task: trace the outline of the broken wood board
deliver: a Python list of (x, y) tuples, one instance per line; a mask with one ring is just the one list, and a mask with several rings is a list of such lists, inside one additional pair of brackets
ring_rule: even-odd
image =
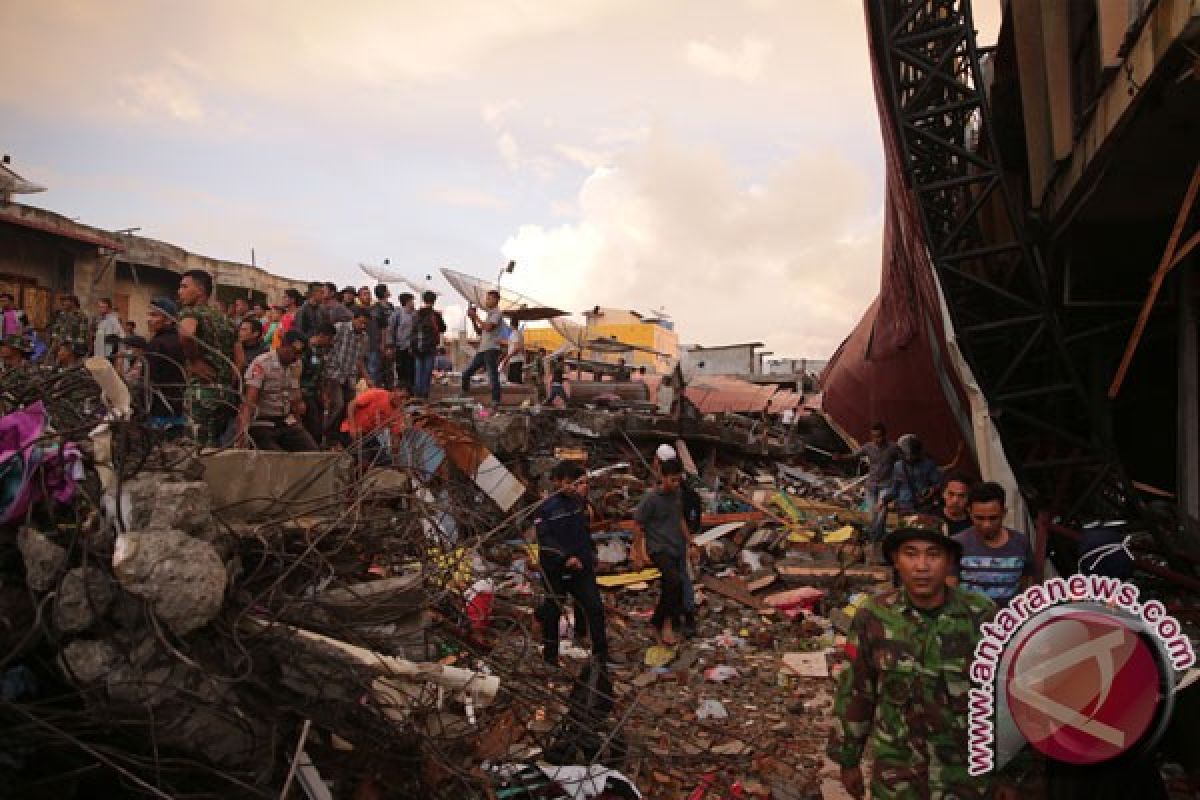
[(784, 667), (802, 677), (823, 678), (829, 677), (829, 670), (825, 651), (809, 652), (785, 653), (782, 657)]
[(657, 579), (661, 577), (661, 571), (656, 568), (649, 568), (641, 571), (636, 572), (597, 576), (596, 580), (598, 585), (605, 588), (616, 588)]
[(507, 512), (519, 501), (526, 491), (525, 487), (493, 454), (489, 453), (481, 462), (473, 477), (477, 486), (496, 502), (502, 511)]
[(694, 538), (693, 543), (698, 546), (703, 546), (745, 526), (745, 522), (729, 522), (715, 527)]
[[(703, 527), (711, 527), (731, 523), (741, 523), (762, 521), (765, 515), (760, 512), (753, 511), (719, 514), (703, 514), (701, 522)], [(612, 531), (617, 530), (635, 532), (638, 528), (637, 523), (631, 519), (611, 520), (604, 523), (606, 529)]]
[(776, 573), (785, 578), (796, 579), (829, 579), (844, 577), (850, 580), (882, 582), (886, 581), (890, 582), (892, 577), (892, 571), (890, 567), (880, 566), (854, 566), (842, 567), (836, 564), (825, 564), (801, 565), (784, 562), (776, 565)]
[(720, 578), (709, 575), (705, 575), (700, 579), (703, 586), (713, 592), (724, 597), (756, 610), (762, 608), (762, 600), (752, 595), (745, 583), (740, 579), (735, 577), (727, 578)]
[(763, 571), (758, 573), (752, 574), (746, 582), (747, 589), (752, 592), (761, 590), (775, 583), (778, 577), (773, 571)]
[(674, 446), (681, 463), (686, 473), (694, 476), (698, 475), (698, 470), (686, 443), (683, 439), (677, 439)]

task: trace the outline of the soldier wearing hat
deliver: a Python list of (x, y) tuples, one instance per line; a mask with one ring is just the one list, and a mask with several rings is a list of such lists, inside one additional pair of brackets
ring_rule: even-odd
[[(81, 309), (81, 305), (77, 296), (64, 294), (58, 297), (59, 310), (49, 328), (49, 341), (50, 359), (59, 364), (63, 359), (74, 363), (75, 357), (88, 356), (90, 340), (90, 323), (87, 316)], [(59, 350), (68, 347), (70, 358), (60, 358)]]
[(10, 334), (0, 339), (0, 364), (6, 372), (13, 370), (24, 369), (27, 365), (28, 359), (31, 349), (29, 343), (24, 336), (17, 334)]
[[(863, 798), (865, 786), (860, 764), (867, 741), (871, 740), (874, 757), (871, 791), (872, 798), (972, 798), (992, 796), (988, 780), (968, 775), (968, 711), (969, 669), (982, 624), (992, 618), (996, 607), (985, 597), (946, 585), (961, 553), (961, 545), (934, 528), (904, 527), (891, 532), (883, 541), (884, 557), (895, 567), (902, 587), (867, 601), (856, 613), (847, 646), (852, 661), (841, 675), (834, 708), (835, 718), (828, 754), (841, 768), (841, 781), (852, 797)], [(1012, 797), (1009, 787), (997, 787), (996, 797)]]

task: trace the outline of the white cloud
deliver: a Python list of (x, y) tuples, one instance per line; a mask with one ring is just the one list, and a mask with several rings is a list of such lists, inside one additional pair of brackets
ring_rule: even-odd
[(503, 254), (523, 265), (512, 280), (515, 288), (549, 304), (576, 310), (598, 304), (640, 309), (664, 306), (674, 315), (682, 339), (711, 345), (761, 339), (780, 355), (826, 357), (847, 333), (876, 292), (880, 259), (879, 213), (869, 205), (866, 174), (832, 152), (797, 155), (757, 184), (740, 184), (732, 167), (716, 152), (688, 146), (669, 137), (655, 134), (643, 145), (618, 156), (614, 166), (596, 168), (580, 186), (578, 219), (560, 226), (523, 225), (503, 244)]
[(431, 199), (437, 203), (452, 207), (502, 210), (510, 205), (502, 198), (486, 190), (474, 187), (449, 186), (435, 188), (430, 194)]
[(769, 42), (747, 37), (742, 40), (740, 50), (727, 52), (705, 42), (690, 41), (686, 48), (686, 62), (701, 71), (716, 77), (737, 79), (746, 82), (753, 82), (761, 76), (774, 47)]
[(165, 115), (182, 122), (193, 122), (204, 118), (204, 109), (193, 91), (182, 78), (170, 71), (163, 70), (129, 77), (124, 82), (129, 93), (119, 99), (119, 105), (134, 117)]

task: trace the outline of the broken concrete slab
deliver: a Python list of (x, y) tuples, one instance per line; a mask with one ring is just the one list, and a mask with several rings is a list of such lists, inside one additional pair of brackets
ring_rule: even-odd
[(39, 591), (46, 591), (53, 588), (57, 580), (58, 574), (66, 562), (66, 550), (53, 542), (43, 533), (32, 528), (22, 527), (17, 534), (17, 543), (25, 565), (26, 581), (30, 588)]
[(227, 450), (203, 456), (204, 480), (210, 489), (212, 509), (224, 512), (225, 516), (252, 518), (283, 509), (293, 516), (300, 516), (323, 509), (345, 484), (351, 465), (350, 457), (344, 454), (326, 452), (294, 453), (253, 450)]
[(92, 626), (99, 617), (107, 611), (115, 596), (115, 588), (107, 573), (96, 567), (88, 566), (68, 570), (60, 583), (55, 597), (53, 616), (55, 627), (63, 633), (78, 633)]
[(532, 428), (530, 418), (523, 414), (495, 414), (491, 416), (475, 419), (475, 430), (478, 437), (489, 450), (498, 455), (504, 457), (523, 455), (531, 449), (531, 434)]
[(129, 592), (149, 601), (155, 613), (178, 635), (183, 635), (205, 625), (215, 617), (222, 606), (227, 579), (226, 568), (212, 545), (177, 530), (127, 532), (118, 536), (113, 555), (113, 569), (118, 582)]
[(109, 499), (109, 513), (119, 513), (121, 525), (125, 530), (179, 530), (196, 535), (207, 535), (212, 524), (212, 509), (211, 492), (204, 481), (175, 481), (166, 473), (147, 473), (120, 485), (120, 504)]

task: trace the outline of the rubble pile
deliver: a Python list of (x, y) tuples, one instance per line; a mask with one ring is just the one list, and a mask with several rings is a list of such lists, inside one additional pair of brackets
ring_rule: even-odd
[[(804, 435), (789, 442), (787, 459), (771, 455), (782, 443), (728, 435), (746, 423), (710, 416), (690, 423), (618, 409), (486, 411), (460, 402), (413, 409), (399, 467), (370, 467), (355, 453), (199, 452), (184, 442), (163, 442), (134, 422), (115, 418), (71, 428), (62, 409), (34, 405), (0, 420), (19, 431), (20, 452), (78, 456), (71, 470), (30, 473), (44, 484), (0, 533), (0, 796), (68, 798), (114, 796), (373, 798), (543, 797), (840, 798), (836, 771), (823, 755), (845, 633), (860, 602), (893, 584), (891, 572), (864, 543), (860, 482), (831, 467), (829, 444), (815, 451)], [(608, 664), (598, 666), (566, 609), (561, 666), (543, 664), (535, 610), (543, 595), (531, 529), (551, 467), (566, 458), (589, 469), (593, 534), (610, 638)], [(632, 510), (653, 482), (655, 448), (672, 444), (705, 506), (695, 571), (698, 624), (694, 635), (672, 648), (655, 646), (648, 619), (657, 595), (656, 570), (639, 570), (631, 558)]]

